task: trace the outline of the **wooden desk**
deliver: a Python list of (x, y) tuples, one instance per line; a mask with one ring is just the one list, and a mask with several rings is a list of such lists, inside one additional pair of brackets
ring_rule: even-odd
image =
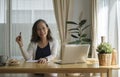
[(51, 63), (46, 64), (30, 63), (24, 62), (19, 65), (17, 66), (0, 66), (0, 73), (107, 73), (107, 77), (112, 77), (112, 70), (116, 70), (120, 68), (120, 67), (116, 66), (103, 67), (99, 67), (98, 64), (94, 63), (96, 64), (80, 63), (82, 64), (70, 64), (62, 65), (56, 64), (51, 62)]

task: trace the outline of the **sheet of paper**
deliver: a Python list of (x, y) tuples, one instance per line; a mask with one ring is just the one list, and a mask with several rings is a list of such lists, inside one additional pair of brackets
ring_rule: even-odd
[(38, 60), (27, 60), (29, 61), (25, 61), (28, 62), (38, 62)]

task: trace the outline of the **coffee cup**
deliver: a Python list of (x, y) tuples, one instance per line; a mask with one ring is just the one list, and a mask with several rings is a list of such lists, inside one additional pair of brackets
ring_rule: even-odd
[(6, 65), (7, 59), (8, 61), (8, 56), (2, 55), (0, 55), (0, 66), (2, 66)]

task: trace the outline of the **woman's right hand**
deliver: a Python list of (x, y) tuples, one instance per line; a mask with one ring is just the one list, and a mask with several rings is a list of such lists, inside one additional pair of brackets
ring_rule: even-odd
[(20, 32), (19, 36), (16, 37), (16, 41), (21, 48), (23, 45), (22, 39), (21, 32)]

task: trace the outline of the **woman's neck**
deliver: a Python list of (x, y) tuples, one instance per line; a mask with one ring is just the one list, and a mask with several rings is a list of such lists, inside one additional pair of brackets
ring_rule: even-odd
[(45, 40), (41, 40), (40, 43), (43, 44), (47, 43), (48, 42), (46, 38)]
[(40, 42), (38, 42), (38, 46), (42, 48), (45, 48), (43, 47), (47, 46), (48, 42), (47, 38), (42, 39), (44, 38), (42, 38)]
[(47, 38), (41, 38), (41, 43), (44, 43), (48, 41)]
[(39, 43), (39, 44), (46, 45), (48, 42), (47, 38), (42, 38), (40, 42)]

